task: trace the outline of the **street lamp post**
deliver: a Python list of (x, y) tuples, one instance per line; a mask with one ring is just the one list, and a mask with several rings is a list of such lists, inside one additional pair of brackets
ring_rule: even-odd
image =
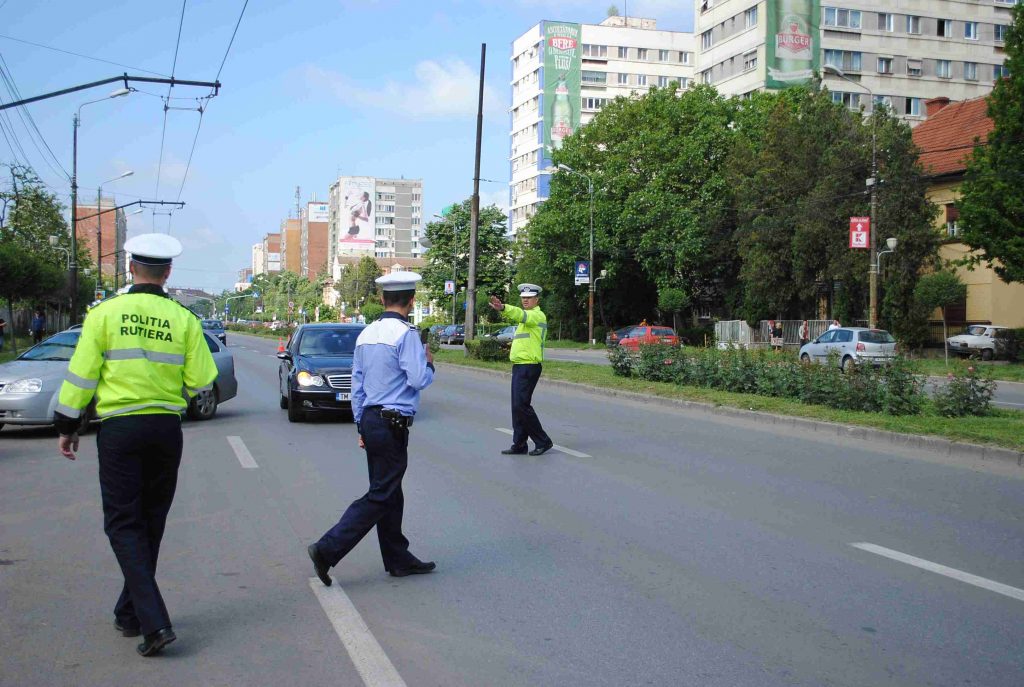
[(594, 299), (596, 284), (594, 264), (594, 189), (593, 182), (591, 177), (575, 170), (564, 164), (559, 164), (556, 169), (579, 176), (586, 180), (588, 184), (590, 224), (589, 231), (589, 262), (588, 305), (588, 339), (592, 345), (595, 343), (593, 318), (594, 304)]
[(877, 159), (876, 118), (874, 110), (875, 106), (873, 91), (866, 86), (848, 77), (841, 68), (826, 64), (823, 68), (825, 72), (834, 74), (840, 78), (865, 90), (872, 99), (871, 139), (872, 143), (871, 168), (871, 177), (864, 182), (870, 189), (870, 236), (869, 293), (869, 328), (873, 329), (877, 326), (878, 312), (878, 261), (877, 238), (878, 233), (877, 218), (877, 184), (878, 180)]
[[(453, 299), (452, 322), (455, 323), (456, 311), (456, 294), (455, 290), (457, 283), (457, 258), (458, 254), (457, 237), (458, 232), (457, 231), (458, 226), (453, 220), (453, 230), (454, 234), (453, 247)], [(443, 222), (447, 222), (447, 218), (437, 214), (432, 215)]]
[(82, 107), (109, 99), (128, 95), (131, 91), (127, 88), (122, 88), (111, 93), (104, 98), (85, 102), (78, 106), (73, 121), (73, 159), (71, 185), (71, 260), (70, 266), (71, 278), (71, 305), (70, 322), (72, 326), (77, 323), (78, 271), (77, 256), (77, 155), (78, 130), (80, 123), (80, 114)]
[[(127, 177), (133, 175), (133, 171), (129, 170), (114, 178), (103, 182), (97, 189), (97, 218), (96, 241), (97, 263), (97, 274), (100, 281), (102, 281), (102, 266), (101, 262), (102, 246), (102, 215), (101, 210), (102, 190), (102, 186)], [(114, 231), (115, 237), (114, 241), (115, 249), (117, 244), (117, 236), (116, 211), (114, 214)], [(117, 273), (117, 264), (115, 260), (114, 283), (114, 288), (116, 291)]]

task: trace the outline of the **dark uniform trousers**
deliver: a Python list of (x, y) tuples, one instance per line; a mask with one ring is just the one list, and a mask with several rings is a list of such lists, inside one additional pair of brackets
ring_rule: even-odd
[(124, 587), (115, 607), (115, 619), (125, 626), (138, 626), (145, 635), (170, 625), (170, 619), (155, 578), (158, 555), (168, 513), (174, 497), (182, 450), (181, 420), (177, 414), (147, 414), (111, 418), (102, 422), (97, 437), (99, 476), (104, 515), (104, 528), (124, 576)]
[(532, 439), (536, 445), (542, 447), (552, 444), (550, 437), (545, 432), (537, 415), (532, 406), (532, 397), (542, 372), (542, 364), (512, 364), (511, 402), (513, 430), (512, 447), (517, 450), (528, 448), (527, 440)]
[(349, 506), (339, 520), (316, 544), (320, 554), (329, 566), (335, 566), (375, 525), (385, 570), (406, 567), (418, 561), (408, 552), (409, 542), (402, 532), (404, 504), (402, 480), (407, 468), (407, 457), (409, 430), (393, 428), (388, 420), (381, 417), (379, 406), (364, 409), (360, 425), (366, 451), (370, 486), (368, 492)]

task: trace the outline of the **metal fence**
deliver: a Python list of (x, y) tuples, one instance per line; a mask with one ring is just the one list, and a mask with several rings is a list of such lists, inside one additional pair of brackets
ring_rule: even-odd
[[(768, 320), (759, 321), (756, 327), (749, 326), (746, 321), (737, 320), (715, 322), (715, 335), (718, 348), (767, 348), (773, 345), (773, 339)], [(782, 326), (781, 342), (775, 343), (785, 348), (798, 348), (802, 343), (798, 332), (804, 320), (776, 320), (774, 324)], [(807, 320), (809, 332), (808, 339), (812, 340), (827, 330), (831, 323), (831, 320)]]
[[(30, 332), (31, 324), (34, 314), (34, 308), (16, 308), (12, 311), (6, 308), (0, 309), (0, 314), (6, 321), (4, 350), (12, 350), (13, 343), (11, 339), (15, 334), (20, 337), (31, 336)], [(44, 311), (46, 321), (44, 337), (48, 336), (68, 328), (70, 324), (70, 317), (67, 310), (47, 307)]]

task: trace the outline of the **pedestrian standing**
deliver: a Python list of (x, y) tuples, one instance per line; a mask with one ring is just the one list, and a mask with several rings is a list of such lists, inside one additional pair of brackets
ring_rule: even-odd
[(803, 346), (809, 342), (809, 324), (807, 320), (803, 320), (801, 325), (799, 328), (798, 334), (800, 341), (800, 345)]
[(407, 468), (409, 435), (418, 408), (420, 391), (430, 385), (434, 377), (433, 355), (420, 339), (418, 329), (407, 320), (414, 307), (416, 283), (423, 277), (416, 273), (400, 271), (375, 279), (381, 288), (385, 313), (362, 331), (356, 341), (352, 373), (352, 408), (361, 447), (366, 451), (369, 481), (368, 492), (348, 507), (338, 522), (317, 541), (306, 548), (316, 574), (325, 586), (333, 584), (327, 570), (337, 565), (375, 526), (385, 571), (396, 577), (428, 573), (435, 569), (435, 562), (423, 562), (409, 552), (409, 542), (402, 532), (404, 505), (402, 482)]
[(41, 342), (45, 333), (46, 324), (45, 311), (41, 308), (36, 308), (30, 326), (30, 332), (33, 340), (33, 344), (37, 344)]
[(839, 320), (834, 318), (829, 327), (829, 330), (832, 330), (841, 328), (841, 325)]
[(55, 416), (61, 454), (73, 461), (79, 444), (78, 427), (87, 408), (96, 399), (95, 412), (101, 423), (97, 435), (99, 477), (104, 516), (104, 528), (124, 576), (124, 585), (114, 608), (114, 626), (125, 637), (145, 636), (137, 651), (149, 657), (177, 638), (155, 578), (159, 549), (174, 494), (182, 452), (181, 413), (187, 408), (182, 389), (190, 396), (210, 388), (218, 372), (196, 315), (168, 297), (163, 288), (171, 272), (171, 260), (182, 252), (180, 241), (166, 234), (144, 234), (128, 240), (123, 248), (131, 255), (130, 271), (135, 281), (127, 293), (104, 301), (90, 310), (61, 388)]
[(528, 450), (528, 439), (533, 439), (535, 447), (528, 454), (534, 456), (542, 455), (555, 445), (544, 430), (532, 404), (532, 397), (542, 372), (543, 351), (546, 339), (547, 325), (546, 317), (539, 305), (540, 286), (525, 283), (518, 285), (522, 308), (502, 303), (495, 295), (490, 297), (490, 306), (500, 312), (504, 319), (517, 324), (510, 351), (512, 366), (511, 400), (513, 433), (512, 446), (501, 453), (507, 455), (527, 454)]

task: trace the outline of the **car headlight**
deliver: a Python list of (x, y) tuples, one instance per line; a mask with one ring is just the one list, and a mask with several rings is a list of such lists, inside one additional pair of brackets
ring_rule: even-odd
[(6, 384), (0, 391), (0, 393), (39, 393), (42, 389), (42, 380), (37, 378), (29, 378), (19, 380)]
[(305, 371), (300, 371), (297, 376), (297, 381), (300, 386), (307, 387), (311, 386), (320, 387), (324, 385), (324, 379), (320, 376), (311, 374)]

